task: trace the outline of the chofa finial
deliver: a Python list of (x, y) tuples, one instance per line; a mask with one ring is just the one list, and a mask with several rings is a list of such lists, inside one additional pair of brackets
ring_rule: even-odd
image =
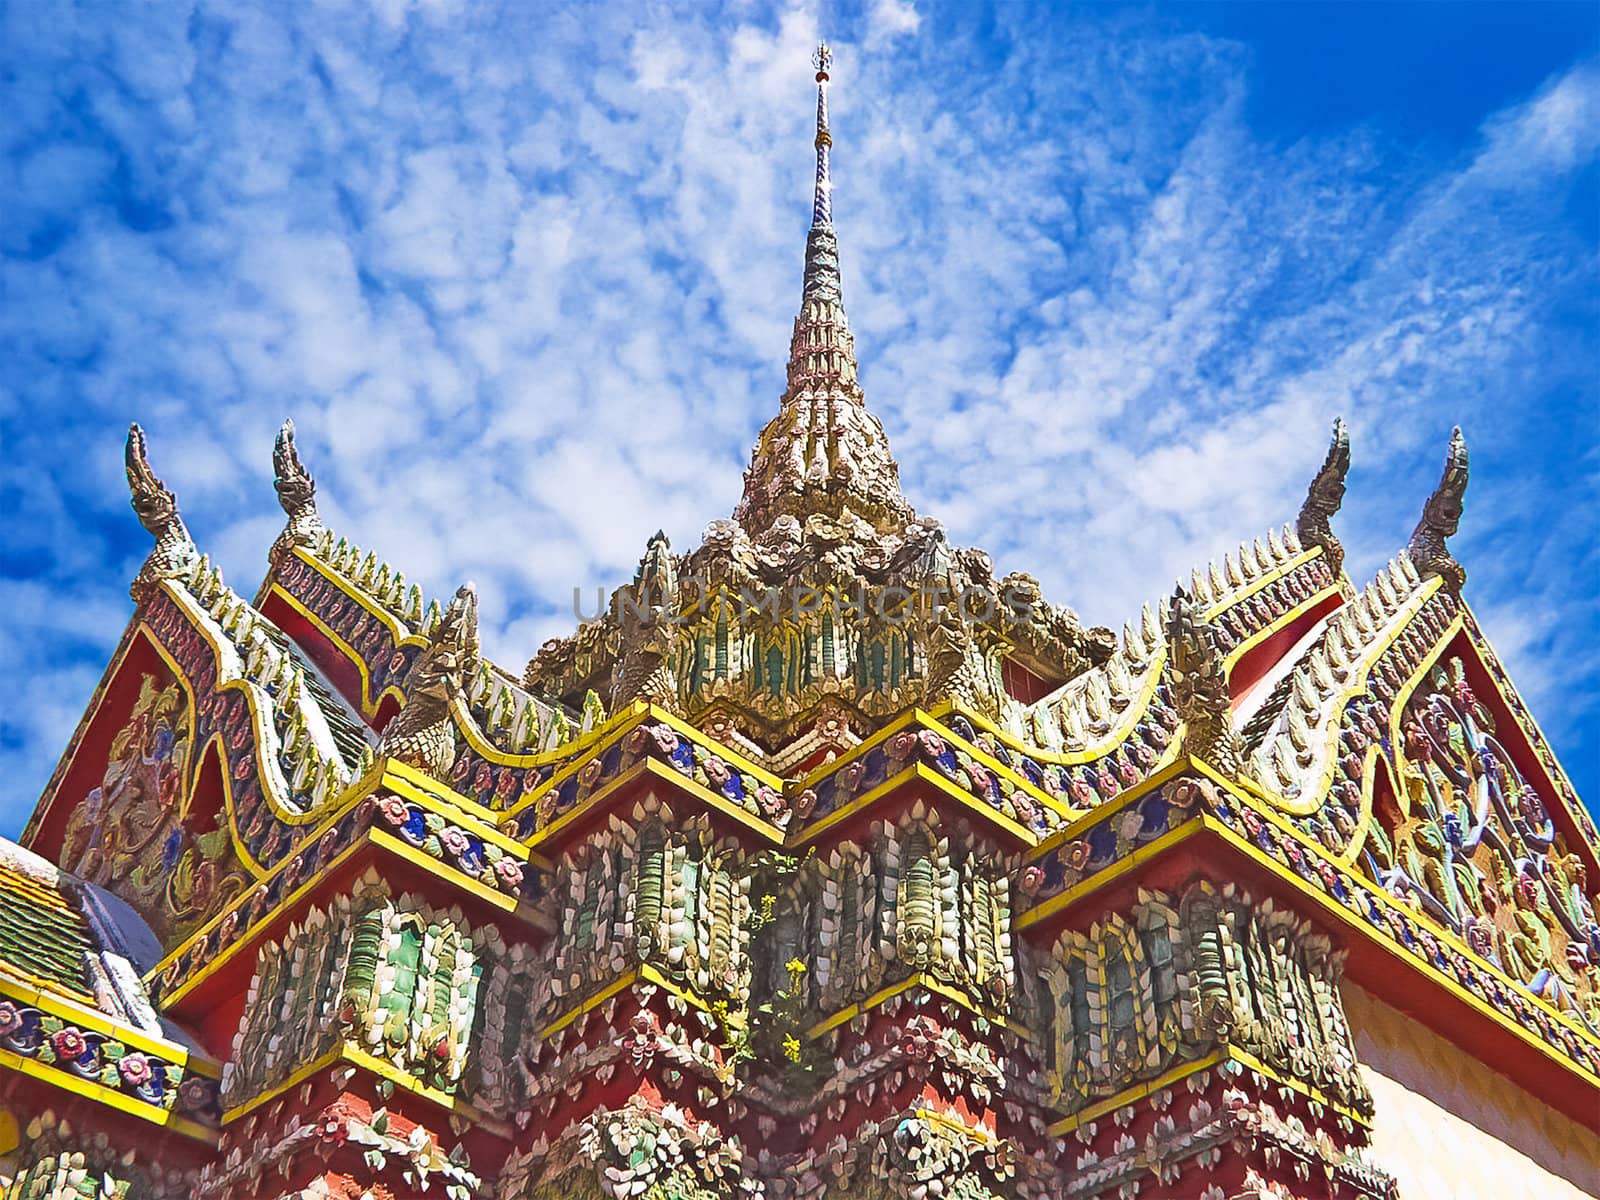
[(280, 505), (289, 518), (286, 527), (275, 542), (269, 554), (269, 558), (275, 567), (296, 545), (313, 549), (324, 530), (315, 504), (315, 481), (300, 459), (295, 443), (295, 427), (292, 419), (286, 419), (277, 434), (273, 450), (274, 485)]
[(1453, 428), (1441, 481), (1427, 500), (1420, 520), (1411, 537), (1408, 550), (1413, 564), (1420, 575), (1437, 574), (1451, 592), (1459, 593), (1466, 580), (1466, 571), (1451, 555), (1446, 544), (1448, 538), (1457, 532), (1464, 507), (1464, 495), (1469, 479), (1469, 456), (1460, 426)]
[(141, 427), (134, 422), (129, 428), (125, 450), (125, 465), (132, 506), (142, 525), (155, 539), (156, 544), (130, 586), (130, 593), (135, 602), (141, 601), (158, 580), (183, 576), (198, 558), (198, 552), (181, 517), (175, 495), (155, 474), (148, 460), (146, 437)]
[(1351, 461), (1348, 429), (1342, 417), (1334, 421), (1331, 441), (1325, 460), (1312, 482), (1297, 519), (1296, 531), (1302, 546), (1320, 545), (1336, 577), (1341, 570), (1344, 556), (1342, 545), (1331, 529), (1330, 518), (1340, 509), (1346, 488), (1346, 478)]

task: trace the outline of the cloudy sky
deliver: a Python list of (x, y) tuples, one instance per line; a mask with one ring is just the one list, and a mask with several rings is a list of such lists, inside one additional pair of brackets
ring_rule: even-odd
[[(658, 525), (681, 550), (733, 506), (753, 436), (777, 403), (808, 218), (815, 6), (416, 2), (77, 4), (16, 0), (0, 7), (0, 449), (0, 664), (10, 689), (0, 713), (0, 833), (20, 828), (130, 614), (126, 585), (149, 545), (129, 509), (119, 461), (127, 421), (138, 419), (199, 543), (248, 592), (281, 521), (269, 481), (272, 432), (292, 414), (329, 523), (441, 595), (465, 577), (479, 582), (489, 651), (513, 668), (571, 622), (572, 588), (620, 583)], [(912, 502), (1094, 622), (1119, 623), (1191, 566), (1293, 516), (1337, 414), (1351, 422), (1355, 462), (1340, 528), (1358, 581), (1405, 543), (1458, 422), (1472, 447), (1473, 476), (1457, 552), (1472, 574), (1467, 594), (1591, 804), (1600, 796), (1600, 370), (1600, 21), (1593, 4), (994, 7), (874, 1), (832, 6), (836, 220), (866, 394), (888, 429)]]

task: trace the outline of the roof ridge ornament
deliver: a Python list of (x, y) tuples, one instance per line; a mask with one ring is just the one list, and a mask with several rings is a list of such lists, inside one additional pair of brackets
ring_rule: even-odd
[(1335, 418), (1331, 441), (1325, 460), (1310, 485), (1296, 522), (1296, 533), (1303, 547), (1321, 546), (1335, 576), (1343, 569), (1344, 554), (1342, 544), (1331, 530), (1330, 518), (1339, 511), (1346, 491), (1346, 480), (1351, 460), (1348, 428), (1343, 418)]
[(1167, 623), (1167, 634), (1173, 703), (1184, 724), (1182, 749), (1192, 757), (1203, 761), (1232, 779), (1245, 773), (1244, 754), (1233, 725), (1230, 688), (1225, 660), (1217, 640), (1215, 628), (1206, 620), (1202, 611), (1180, 584), (1171, 598)]
[(1426, 502), (1419, 522), (1412, 534), (1408, 546), (1409, 555), (1418, 573), (1424, 576), (1435, 574), (1441, 577), (1447, 590), (1458, 595), (1466, 582), (1466, 569), (1450, 554), (1446, 541), (1457, 532), (1464, 507), (1464, 494), (1469, 480), (1469, 460), (1467, 448), (1461, 429), (1458, 425), (1453, 430), (1447, 453), (1445, 467), (1439, 483)]
[(142, 525), (155, 539), (156, 543), (130, 586), (130, 595), (137, 604), (147, 597), (160, 580), (185, 577), (200, 556), (181, 516), (176, 496), (153, 471), (148, 460), (146, 435), (138, 423), (131, 423), (125, 447), (125, 465), (132, 506)]
[(288, 517), (288, 522), (269, 552), (269, 561), (276, 567), (298, 546), (314, 551), (324, 530), (315, 502), (315, 480), (303, 464), (295, 444), (295, 427), (292, 418), (285, 420), (276, 437), (273, 451), (274, 487), (281, 507)]
[(428, 643), (407, 674), (403, 685), (405, 704), (384, 729), (378, 753), (396, 759), (447, 783), (457, 750), (457, 733), (450, 707), (458, 700), (465, 704), (468, 684), (479, 668), (481, 660), (478, 630), (478, 610), (475, 586), (470, 580), (459, 588), (441, 620), (429, 634)]

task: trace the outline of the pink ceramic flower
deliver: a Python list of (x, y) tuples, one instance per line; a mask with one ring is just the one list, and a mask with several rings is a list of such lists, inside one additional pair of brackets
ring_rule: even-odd
[(377, 806), (382, 816), (391, 824), (397, 826), (403, 825), (409, 817), (409, 811), (404, 801), (397, 796), (390, 794), (386, 794), (377, 798)]
[(459, 857), (468, 851), (470, 844), (468, 839), (464, 832), (457, 828), (448, 826), (440, 831), (439, 836), (441, 846), (446, 852), (455, 857)]
[(153, 1074), (152, 1066), (149, 1060), (143, 1053), (126, 1053), (118, 1062), (118, 1071), (123, 1081), (130, 1087), (140, 1087), (150, 1082)]
[(1199, 792), (1196, 782), (1191, 778), (1186, 777), (1174, 781), (1164, 789), (1166, 801), (1174, 808), (1185, 810), (1193, 806), (1199, 798)]
[(990, 800), (991, 780), (986, 770), (980, 765), (975, 763), (965, 765), (964, 770), (973, 791), (980, 799)]
[(603, 771), (603, 764), (599, 758), (591, 758), (581, 769), (579, 773), (579, 782), (582, 787), (590, 788), (599, 780)]
[(513, 859), (507, 857), (497, 861), (494, 866), (495, 873), (505, 887), (513, 890), (520, 886), (523, 880), (523, 872), (521, 866)]
[(68, 1026), (56, 1033), (52, 1039), (52, 1046), (59, 1058), (65, 1060), (76, 1060), (85, 1054), (89, 1047), (84, 1035), (76, 1027)]
[(891, 759), (902, 760), (909, 756), (913, 751), (917, 743), (917, 737), (908, 731), (903, 731), (892, 736), (886, 744), (886, 752)]

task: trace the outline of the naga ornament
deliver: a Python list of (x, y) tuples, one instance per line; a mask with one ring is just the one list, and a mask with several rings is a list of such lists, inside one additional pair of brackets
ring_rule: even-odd
[(313, 549), (324, 530), (315, 502), (315, 481), (300, 459), (295, 443), (295, 428), (292, 419), (286, 419), (279, 431), (273, 450), (274, 484), (280, 505), (288, 517), (288, 523), (270, 550), (269, 559), (275, 567), (297, 546)]
[(405, 684), (406, 704), (385, 729), (379, 753), (423, 771), (442, 782), (448, 779), (458, 743), (452, 705), (458, 699), (465, 700), (465, 684), (479, 663), (476, 592), (471, 582), (460, 587), (444, 616), (430, 636), (429, 645), (413, 666)]
[(155, 475), (148, 460), (145, 434), (139, 424), (130, 424), (125, 453), (126, 474), (131, 496), (131, 504), (142, 525), (155, 539), (156, 544), (130, 586), (130, 594), (136, 603), (143, 600), (158, 581), (187, 574), (200, 556), (182, 519), (175, 494)]
[(1467, 447), (1460, 428), (1456, 426), (1451, 437), (1444, 472), (1438, 485), (1425, 504), (1422, 516), (1411, 537), (1408, 548), (1410, 557), (1419, 575), (1436, 574), (1442, 579), (1447, 590), (1458, 595), (1466, 582), (1466, 569), (1450, 554), (1446, 541), (1457, 532), (1464, 506), (1464, 496), (1469, 476), (1469, 463)]
[(622, 589), (615, 598), (616, 616), (621, 635), (622, 651), (614, 672), (610, 706), (615, 712), (635, 700), (644, 700), (674, 710), (678, 710), (678, 681), (670, 658), (681, 633), (677, 624), (679, 589), (669, 540), (663, 531), (658, 531), (650, 540), (631, 587)]
[(1179, 586), (1173, 595), (1167, 629), (1174, 704), (1185, 725), (1184, 748), (1191, 757), (1201, 760), (1232, 778), (1243, 774), (1243, 757), (1238, 737), (1233, 729), (1231, 699), (1227, 672), (1214, 628), (1206, 621), (1187, 593)]
[(1297, 519), (1296, 530), (1302, 546), (1321, 546), (1335, 577), (1341, 571), (1344, 558), (1343, 546), (1331, 530), (1330, 518), (1339, 511), (1346, 491), (1346, 478), (1350, 464), (1349, 430), (1341, 417), (1334, 422), (1331, 443), (1324, 462), (1311, 484)]

